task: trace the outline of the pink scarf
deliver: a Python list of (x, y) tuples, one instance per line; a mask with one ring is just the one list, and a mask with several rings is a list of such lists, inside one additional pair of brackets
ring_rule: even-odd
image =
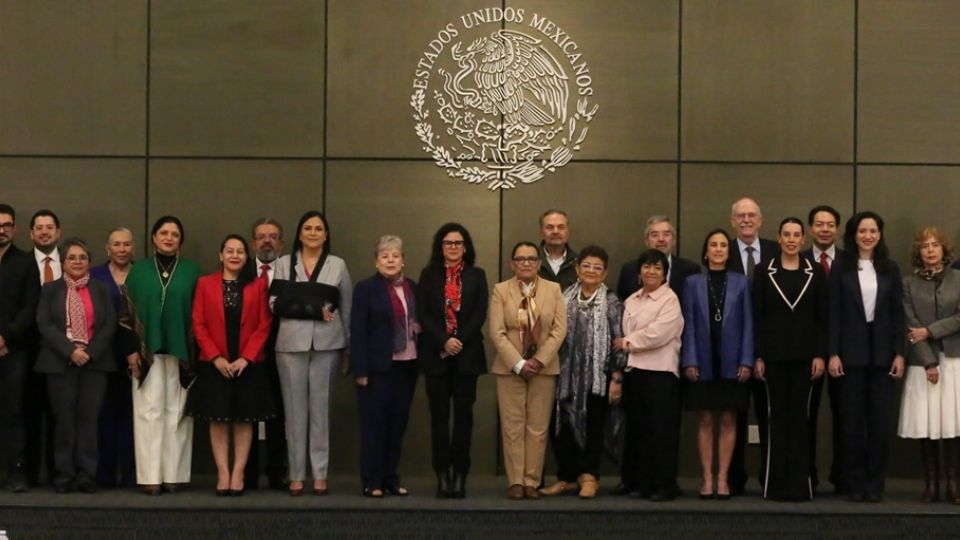
[(68, 335), (73, 343), (82, 344), (89, 344), (88, 328), (84, 306), (83, 302), (79, 294), (79, 290), (87, 287), (90, 277), (88, 274), (81, 278), (75, 280), (64, 274), (63, 278), (67, 287), (66, 300), (66, 318)]

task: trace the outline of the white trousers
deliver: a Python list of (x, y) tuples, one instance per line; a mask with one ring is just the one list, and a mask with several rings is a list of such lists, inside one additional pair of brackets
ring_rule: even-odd
[(341, 349), (332, 351), (276, 352), (276, 359), (284, 407), (290, 481), (303, 481), (306, 477), (306, 463), (308, 451), (313, 480), (326, 480), (329, 458), (329, 412), (333, 387), (333, 377), (342, 354)]
[(193, 418), (183, 416), (188, 392), (181, 387), (179, 373), (179, 360), (171, 355), (159, 354), (154, 356), (154, 360), (144, 381), (139, 387), (137, 381), (132, 381), (133, 387), (134, 437), (137, 484), (146, 485), (186, 483), (190, 481), (192, 449)]

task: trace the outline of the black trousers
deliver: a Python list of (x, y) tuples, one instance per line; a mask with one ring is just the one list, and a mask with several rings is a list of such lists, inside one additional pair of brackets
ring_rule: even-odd
[(55, 469), (54, 448), (54, 435), (56, 418), (51, 406), (47, 387), (46, 374), (33, 372), (33, 366), (35, 362), (37, 352), (30, 356), (30, 363), (25, 383), (24, 403), (23, 407), (24, 425), (25, 462), (27, 476), (31, 484), (40, 484), (41, 470), (45, 469), (47, 482), (52, 481), (53, 473)]
[(133, 433), (132, 392), (131, 380), (123, 362), (124, 368), (112, 373), (108, 373), (105, 393), (98, 421), (98, 447), (97, 480), (99, 485), (107, 487), (118, 486), (131, 487), (136, 486)]
[(98, 457), (97, 442), (98, 420), (107, 384), (107, 373), (70, 364), (63, 374), (47, 374), (47, 382), (52, 408), (57, 419), (54, 439), (55, 457), (55, 469), (58, 475), (74, 476), (80, 473), (95, 479)]
[(840, 384), (839, 393), (841, 412), (843, 467), (846, 487), (854, 494), (881, 494), (884, 489), (885, 471), (894, 416), (893, 407), (895, 383), (889, 375), (888, 368), (868, 367), (844, 367), (845, 375), (839, 379)]
[[(257, 489), (261, 472), (261, 463), (265, 462), (263, 469), (268, 479), (271, 484), (282, 483), (287, 475), (287, 450), (285, 428), (281, 407), (279, 416), (264, 422), (265, 428), (264, 454), (261, 450), (255, 425), (254, 439), (245, 469), (245, 487), (249, 489)], [(283, 403), (276, 364), (271, 352), (263, 367), (271, 380), (270, 386), (274, 394), (274, 403)]]
[(0, 358), (0, 447), (8, 469), (11, 474), (15, 473), (26, 474), (25, 467), (25, 441), (23, 408), (24, 404), (24, 393), (28, 371), (30, 367), (29, 356), (25, 350), (10, 349), (8, 354)]
[[(742, 492), (746, 485), (748, 477), (746, 466), (746, 455), (748, 444), (749, 416), (748, 411), (737, 414), (737, 433), (736, 442), (728, 474), (728, 480), (732, 490)], [(765, 385), (762, 381), (752, 378), (747, 382), (752, 399), (759, 432), (760, 446), (760, 465), (758, 475), (758, 480), (762, 487), (764, 483), (765, 471), (765, 462), (763, 458), (767, 452), (768, 405)]]
[(591, 474), (599, 479), (599, 470), (604, 448), (604, 434), (606, 421), (609, 409), (608, 398), (591, 394), (587, 399), (586, 410), (586, 424), (585, 443), (583, 447), (578, 444), (573, 430), (567, 423), (560, 421), (559, 433), (551, 426), (552, 433), (557, 434), (552, 440), (553, 448), (558, 467), (557, 480), (575, 483), (581, 474)]
[(831, 442), (831, 462), (829, 480), (834, 486), (843, 489), (842, 485), (843, 477), (841, 464), (842, 460), (841, 446), (842, 434), (841, 430), (839, 397), (838, 393), (839, 385), (839, 380), (825, 375), (813, 382), (810, 403), (808, 432), (810, 441), (810, 451), (809, 460), (811, 468), (811, 478), (812, 486), (816, 489), (819, 484), (819, 477), (817, 465), (817, 442), (819, 409), (824, 387), (826, 386), (830, 404), (832, 441)]
[(809, 362), (772, 363), (767, 361), (765, 378), (769, 401), (769, 438), (766, 458), (766, 479), (763, 491), (764, 498), (776, 500), (805, 501), (812, 497), (810, 479), (809, 453), (808, 410), (811, 388)]
[(676, 404), (679, 398), (679, 380), (673, 373), (638, 369), (631, 369), (624, 374), (623, 402), (626, 414), (626, 424), (629, 428), (625, 442), (624, 455), (632, 454), (637, 470), (634, 484), (645, 497), (663, 489), (672, 490), (676, 483), (677, 467), (677, 420), (678, 410)]
[(390, 373), (369, 373), (367, 386), (357, 386), (358, 401), (361, 425), (361, 476), (364, 489), (390, 488), (399, 486), (399, 477), (397, 471), (402, 449), (402, 440), (408, 421), (410, 406), (414, 395), (418, 373), (415, 359), (410, 361), (394, 361)]
[[(431, 419), (432, 466), (436, 473), (444, 473), (452, 469), (454, 473), (467, 475), (472, 463), (470, 455), (473, 425), (473, 406), (476, 399), (477, 376), (470, 374), (460, 374), (455, 371), (455, 364), (450, 362), (446, 374), (439, 376), (426, 376), (425, 381)], [(451, 426), (451, 408), (452, 410), (452, 429)]]

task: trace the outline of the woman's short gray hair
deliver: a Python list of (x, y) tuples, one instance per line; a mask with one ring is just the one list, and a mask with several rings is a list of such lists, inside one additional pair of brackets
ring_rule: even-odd
[(403, 243), (401, 237), (394, 235), (382, 235), (376, 245), (375, 253), (374, 254), (375, 258), (379, 256), (381, 252), (387, 249), (397, 249), (402, 255), (403, 251)]
[(70, 247), (78, 247), (84, 251), (87, 256), (89, 262), (92, 263), (93, 261), (91, 252), (85, 242), (81, 239), (77, 237), (69, 237), (64, 239), (58, 248), (58, 250), (62, 257), (65, 258)]

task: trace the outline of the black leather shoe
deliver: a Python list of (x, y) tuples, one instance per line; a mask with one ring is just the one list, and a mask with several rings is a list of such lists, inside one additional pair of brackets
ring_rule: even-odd
[(70, 492), (72, 488), (72, 483), (73, 481), (71, 477), (64, 474), (58, 474), (53, 480), (52, 484), (55, 492), (61, 494), (65, 494)]
[(662, 488), (653, 493), (648, 499), (652, 502), (665, 502), (674, 500), (675, 496), (671, 490), (664, 488)]
[(852, 492), (847, 495), (847, 500), (850, 502), (861, 503), (865, 501), (865, 497), (863, 493), (856, 492)]
[(74, 485), (79, 492), (86, 494), (92, 494), (98, 492), (98, 486), (94, 479), (88, 475), (81, 475), (77, 477)]
[(438, 488), (437, 486), (436, 498), (443, 499), (450, 498), (452, 497), (453, 489), (451, 477), (449, 472), (438, 472), (437, 475)]
[(450, 494), (450, 498), (459, 499), (465, 498), (465, 492), (466, 474), (458, 473), (454, 473)]
[(8, 483), (9, 490), (14, 493), (26, 493), (29, 489), (29, 485), (24, 474), (20, 472), (11, 473)]
[(611, 489), (610, 494), (616, 496), (626, 496), (638, 490), (634, 487), (621, 482)]
[(875, 493), (867, 493), (865, 497), (866, 501), (872, 503), (880, 503), (882, 500), (882, 493), (877, 492)]

